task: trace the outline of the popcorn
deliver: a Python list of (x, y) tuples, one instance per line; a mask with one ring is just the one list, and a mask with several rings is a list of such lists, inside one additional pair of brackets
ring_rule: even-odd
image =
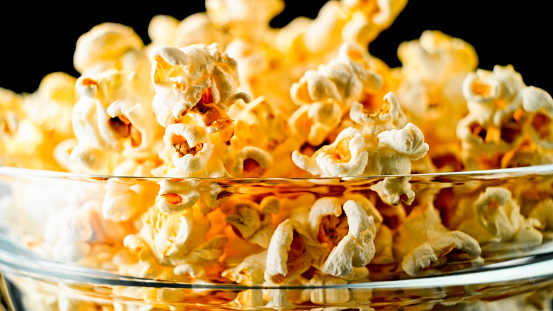
[(205, 4), (206, 6), (208, 17), (218, 26), (229, 31), (233, 37), (244, 38), (254, 41), (262, 40), (265, 31), (268, 26), (270, 20), (284, 10), (284, 2), (280, 0), (266, 0), (262, 1), (242, 0), (207, 0)]
[(315, 202), (309, 215), (309, 222), (311, 226), (311, 233), (320, 242), (326, 244), (326, 258), (321, 268), (321, 272), (340, 277), (348, 276), (352, 273), (354, 267), (363, 267), (368, 264), (373, 257), (375, 252), (374, 242), (373, 242), (376, 231), (376, 227), (373, 218), (367, 215), (361, 204), (353, 200), (348, 200), (343, 207), (343, 213), (340, 202), (335, 198), (321, 198)]
[(296, 165), (314, 175), (319, 175), (323, 177), (334, 176), (353, 176), (362, 174), (368, 161), (368, 153), (365, 149), (365, 144), (363, 136), (357, 129), (351, 128), (347, 128), (340, 132), (335, 141), (331, 144), (320, 148), (310, 157), (303, 155), (297, 151), (292, 152), (292, 159)]
[(103, 23), (94, 27), (88, 32), (77, 40), (76, 48), (73, 61), (74, 65), (78, 72), (82, 74), (99, 66), (103, 66), (111, 62), (120, 60), (121, 57), (130, 50), (140, 50), (143, 46), (142, 40), (131, 27), (126, 26), (116, 23)]
[(192, 207), (199, 199), (199, 194), (195, 189), (199, 183), (198, 181), (191, 179), (163, 179), (160, 183), (159, 193), (156, 201), (156, 205), (160, 211), (170, 215), (182, 213)]
[(198, 171), (205, 167), (212, 154), (214, 146), (204, 128), (197, 125), (177, 123), (167, 127), (163, 139), (166, 149), (169, 154), (173, 164), (176, 168), (185, 173), (190, 173)]
[(267, 152), (262, 149), (255, 147), (251, 146), (247, 146), (242, 149), (236, 153), (234, 161), (234, 165), (232, 166), (231, 171), (232, 176), (250, 178), (258, 178), (264, 176), (266, 172), (272, 164), (272, 156)]
[(321, 249), (305, 230), (299, 222), (288, 219), (280, 224), (276, 229), (271, 239), (267, 252), (267, 257), (265, 275), (265, 281), (270, 283), (279, 284), (284, 284), (289, 283), (315, 263), (320, 260), (321, 253)]
[(152, 75), (153, 82), (155, 87), (155, 96), (153, 102), (154, 110), (158, 123), (165, 127), (181, 119), (189, 112), (196, 114), (206, 126), (210, 132), (217, 132), (222, 131), (226, 142), (233, 135), (223, 132), (233, 123), (225, 112), (231, 104), (239, 98), (249, 102), (249, 97), (245, 94), (235, 92), (238, 80), (236, 72), (236, 62), (226, 54), (220, 52), (217, 43), (209, 46), (198, 44), (179, 49), (168, 46), (155, 49), (152, 57), (154, 61)]
[[(396, 237), (394, 241), (394, 252), (402, 262), (402, 267), (403, 271), (410, 275), (417, 275), (422, 273), (426, 270), (445, 264), (449, 261), (470, 265), (477, 264), (481, 261), (480, 255), (481, 249), (477, 241), (469, 235), (461, 231), (450, 231), (442, 225), (437, 211), (430, 202), (426, 202), (413, 208), (411, 212), (397, 230)], [(455, 248), (463, 254), (458, 254), (458, 251), (451, 253)]]
[[(492, 71), (477, 69), (478, 55), (471, 44), (438, 31), (424, 31), (418, 39), (400, 44), (397, 52), (402, 65), (394, 69), (368, 53), (368, 44), (393, 22), (406, 4), (406, 0), (374, 1), (344, 0), (326, 2), (315, 19), (300, 16), (281, 29), (272, 28), (269, 22), (285, 8), (281, 0), (206, 0), (206, 11), (179, 20), (169, 15), (154, 15), (147, 30), (152, 43), (145, 44), (132, 28), (116, 23), (102, 23), (79, 37), (73, 59), (79, 78), (58, 72), (45, 76), (36, 92), (22, 95), (0, 88), (0, 165), (106, 176), (88, 176), (83, 191), (60, 203), (53, 201), (41, 213), (47, 225), (23, 230), (22, 244), (47, 257), (121, 275), (190, 284), (194, 289), (187, 291), (165, 288), (104, 288), (101, 292), (145, 303), (139, 309), (207, 302), (234, 308), (330, 307), (335, 310), (367, 305), (374, 298), (371, 290), (352, 290), (347, 284), (410, 278), (460, 270), (524, 253), (551, 237), (553, 228), (550, 178), (533, 178), (522, 186), (504, 182), (500, 187), (481, 178), (459, 186), (456, 180), (436, 184), (426, 173), (535, 165), (553, 163), (553, 98), (542, 89), (526, 85), (511, 65), (494, 67)], [(126, 303), (100, 305), (90, 300), (82, 304), (64, 291), (42, 299), (53, 309), (127, 309)], [(22, 183), (1, 200), (1, 209), (9, 211), (6, 224), (22, 211), (14, 207), (22, 200), (25, 210), (37, 204), (33, 200), (16, 196)], [(212, 291), (195, 285), (237, 284), (262, 288), (231, 291)], [(280, 285), (319, 287), (306, 290), (285, 288)], [(444, 292), (431, 293), (436, 301), (445, 297)], [(406, 293), (417, 297), (427, 294), (417, 290)], [(28, 222), (16, 219), (19, 226)], [(435, 301), (423, 306), (433, 308)]]

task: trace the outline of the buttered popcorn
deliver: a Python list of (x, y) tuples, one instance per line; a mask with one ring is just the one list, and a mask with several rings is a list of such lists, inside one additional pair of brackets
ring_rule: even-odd
[[(0, 88), (0, 165), (98, 175), (91, 180), (107, 178), (99, 194), (93, 191), (70, 203), (78, 208), (62, 207), (45, 220), (42, 237), (27, 240), (28, 246), (58, 261), (77, 263), (134, 277), (208, 285), (227, 284), (258, 286), (336, 285), (413, 277), (479, 267), (489, 257), (521, 253), (538, 246), (553, 235), (551, 180), (538, 185), (483, 185), (481, 181), (447, 189), (413, 186), (412, 179), (419, 173), (505, 168), (553, 163), (553, 98), (541, 88), (526, 85), (511, 64), (481, 70), (473, 45), (438, 31), (424, 31), (418, 39), (400, 44), (397, 51), (402, 66), (393, 69), (369, 53), (368, 44), (391, 25), (406, 4), (405, 0), (378, 1), (328, 0), (315, 19), (298, 17), (283, 28), (272, 28), (269, 22), (285, 8), (282, 0), (206, 0), (206, 11), (191, 15), (180, 21), (169, 15), (153, 16), (147, 32), (152, 42), (146, 45), (131, 27), (115, 23), (101, 23), (78, 39), (73, 60), (79, 78), (60, 72), (45, 76), (36, 92), (22, 95)], [(371, 299), (371, 293), (330, 288), (298, 293), (268, 289), (212, 294), (198, 290), (192, 296), (165, 288), (131, 289), (113, 292), (133, 299), (179, 303), (192, 299), (221, 299), (233, 307), (284, 307), (299, 303), (341, 305)], [(58, 304), (72, 309), (73, 301), (60, 293)], [(11, 202), (0, 200), (2, 210)], [(342, 185), (350, 180), (360, 186)]]

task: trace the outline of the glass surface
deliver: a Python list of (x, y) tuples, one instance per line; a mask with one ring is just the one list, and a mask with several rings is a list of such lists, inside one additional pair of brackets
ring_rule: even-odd
[[(550, 310), (553, 293), (553, 258), (552, 225), (547, 222), (553, 216), (544, 204), (553, 199), (553, 164), (500, 170), (393, 176), (372, 176), (347, 178), (187, 179), (95, 176), (0, 167), (0, 264), (4, 305), (17, 310), (229, 310), (233, 309), (324, 310), (451, 310), (521, 310)], [(317, 273), (310, 269), (286, 284), (274, 284), (264, 281), (247, 284), (221, 277), (221, 272), (186, 280), (170, 273), (141, 274), (145, 264), (129, 264), (121, 253), (129, 250), (125, 238), (140, 231), (139, 217), (149, 208), (158, 204), (161, 184), (166, 180), (194, 185), (178, 195), (187, 196), (195, 192), (198, 196), (194, 206), (207, 215), (218, 209), (225, 211), (227, 202), (260, 201), (273, 196), (279, 201), (279, 209), (271, 214), (274, 225), (288, 219), (306, 217), (312, 202), (321, 198), (366, 198), (382, 215), (381, 224), (390, 229), (396, 239), (389, 244), (375, 240), (378, 249), (372, 261), (365, 266), (370, 274), (354, 280), (335, 278), (315, 280)], [(467, 211), (466, 205), (476, 206), (489, 188), (509, 190), (511, 200), (517, 204), (520, 214), (532, 228), (524, 232), (520, 224), (512, 238), (502, 240), (476, 237), (481, 248), (479, 260), (468, 259), (450, 250), (429, 266), (406, 274), (402, 260), (385, 259), (380, 246), (396, 247), (400, 229), (423, 206), (429, 206), (438, 214), (445, 233), (457, 230), (476, 235), (478, 226), (501, 231), (491, 225), (493, 221), (484, 209), (479, 218)], [(373, 185), (394, 179), (407, 181), (416, 195), (411, 205), (403, 201), (397, 206), (385, 203)], [(101, 204), (113, 196), (140, 210), (127, 220), (110, 220), (102, 217)], [(229, 268), (237, 266), (245, 256), (256, 251), (232, 249), (225, 243), (224, 254), (215, 260)], [(524, 236), (539, 231), (540, 241)], [(175, 264), (161, 263), (159, 269), (175, 268)], [(217, 224), (218, 218), (211, 218), (211, 228), (228, 224)], [(66, 221), (68, 215), (81, 215), (70, 222)], [(75, 234), (69, 237), (60, 233), (68, 230)], [(476, 217), (478, 221), (468, 222), (469, 217)]]

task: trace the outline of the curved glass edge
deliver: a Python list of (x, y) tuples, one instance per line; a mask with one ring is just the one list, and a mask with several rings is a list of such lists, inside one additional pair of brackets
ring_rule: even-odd
[(10, 244), (6, 240), (0, 239), (0, 270), (13, 274), (26, 276), (35, 279), (83, 283), (99, 285), (141, 287), (219, 290), (276, 289), (307, 289), (330, 288), (365, 289), (390, 289), (427, 288), (475, 285), (512, 282), (524, 280), (553, 279), (553, 252), (536, 254), (478, 268), (438, 275), (398, 280), (326, 285), (255, 285), (249, 286), (233, 284), (193, 283), (183, 283), (126, 276), (95, 270), (81, 266), (47, 260), (36, 256), (27, 256), (19, 252), (5, 252), (6, 246), (1, 244)]
[(289, 178), (285, 177), (247, 178), (223, 178), (201, 177), (156, 176), (152, 177), (144, 176), (129, 176), (107, 175), (81, 174), (67, 172), (39, 170), (4, 166), (0, 165), (0, 175), (19, 177), (64, 178), (67, 179), (87, 179), (106, 180), (111, 178), (126, 179), (139, 179), (154, 180), (171, 178), (180, 179), (214, 180), (223, 181), (245, 181), (250, 182), (273, 181), (284, 181), (288, 180), (293, 181), (327, 180), (331, 181), (338, 180), (348, 181), (353, 180), (372, 179), (396, 177), (419, 177), (423, 178), (434, 177), (467, 176), (475, 178), (499, 178), (507, 176), (535, 174), (553, 174), (553, 164), (547, 164), (543, 165), (487, 170), (462, 171), (450, 172), (422, 173), (395, 175), (378, 175), (356, 176), (332, 177), (293, 177)]

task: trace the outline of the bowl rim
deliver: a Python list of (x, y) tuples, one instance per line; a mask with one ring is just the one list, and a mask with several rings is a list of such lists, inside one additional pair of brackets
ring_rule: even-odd
[(53, 178), (68, 179), (89, 179), (98, 180), (121, 179), (160, 180), (166, 179), (187, 180), (211, 180), (232, 182), (241, 181), (249, 182), (262, 181), (310, 181), (314, 180), (327, 181), (334, 181), (336, 180), (349, 181), (371, 179), (396, 178), (418, 178), (451, 177), (465, 176), (477, 178), (499, 178), (504, 176), (538, 174), (553, 174), (553, 164), (538, 165), (510, 168), (506, 168), (483, 170), (473, 170), (446, 172), (424, 173), (385, 175), (338, 176), (326, 177), (319, 177), (315, 176), (309, 177), (203, 177), (163, 176), (148, 176), (114, 175), (89, 174), (44, 170), (14, 167), (0, 165), (0, 176)]

